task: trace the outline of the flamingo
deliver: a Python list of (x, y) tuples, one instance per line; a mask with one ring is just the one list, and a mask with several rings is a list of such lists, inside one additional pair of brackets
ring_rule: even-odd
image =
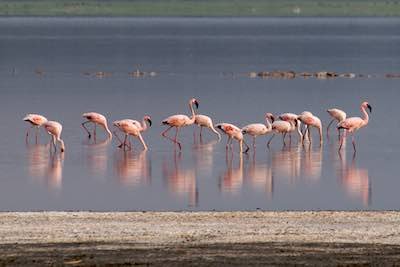
[(215, 130), (212, 120), (209, 116), (198, 114), (196, 115), (195, 116), (195, 121), (194, 123), (200, 126), (200, 139), (202, 136), (202, 131), (203, 127), (207, 127), (208, 128), (216, 134), (217, 134), (218, 138), (218, 140), (221, 140), (221, 136), (219, 132)]
[(132, 147), (126, 143), (128, 136), (131, 135), (138, 138), (142, 144), (144, 148), (144, 150), (148, 150), (148, 148), (141, 134), (141, 132), (145, 131), (148, 127), (146, 123), (148, 123), (150, 128), (152, 122), (149, 116), (145, 116), (143, 120), (143, 124), (140, 124), (138, 121), (129, 119), (114, 121), (113, 124), (115, 126), (122, 132), (126, 135), (125, 136), (124, 142), (121, 141), (116, 132), (114, 132), (115, 136), (119, 140), (121, 144), (118, 146), (120, 147), (124, 146), (124, 150), (127, 145), (129, 149), (130, 148)]
[[(177, 114), (179, 115), (173, 115), (167, 118), (162, 121), (162, 124), (170, 126), (166, 130), (161, 133), (162, 136), (168, 139), (174, 143), (178, 145), (180, 151), (181, 149), (181, 143), (177, 141), (178, 132), (180, 128), (185, 126), (192, 125), (195, 121), (195, 112), (193, 106), (194, 103), (197, 109), (199, 105), (199, 102), (194, 98), (193, 98), (189, 100), (189, 107), (191, 111), (192, 115), (191, 118), (185, 115)], [(175, 137), (173, 140), (172, 138), (167, 136), (166, 133), (173, 127), (177, 128), (176, 129)]]
[(94, 124), (94, 128), (93, 133), (95, 139), (96, 137), (96, 125), (98, 124), (104, 128), (110, 138), (112, 138), (112, 134), (108, 127), (107, 122), (107, 120), (105, 116), (101, 114), (94, 112), (90, 112), (86, 113), (83, 113), (82, 116), (83, 117), (87, 119), (88, 120), (82, 123), (82, 127), (85, 129), (88, 134), (88, 137), (91, 138), (91, 134), (87, 128), (86, 129), (85, 124), (92, 122)]
[(29, 132), (30, 128), (36, 127), (35, 128), (36, 141), (37, 143), (38, 135), (38, 131), (41, 126), (46, 122), (48, 121), (47, 118), (41, 115), (37, 114), (28, 114), (22, 119), (25, 121), (30, 123), (32, 127), (28, 128), (26, 134), (26, 141), (27, 141), (29, 134)]
[(368, 108), (370, 113), (372, 112), (372, 108), (367, 101), (363, 101), (360, 107), (361, 111), (363, 114), (363, 118), (358, 117), (354, 117), (348, 118), (339, 123), (337, 127), (339, 129), (345, 129), (345, 131), (341, 138), (340, 142), (339, 151), (341, 150), (343, 143), (343, 142), (346, 137), (347, 132), (351, 133), (354, 152), (356, 152), (356, 149), (354, 137), (354, 133), (360, 129), (360, 128), (364, 127), (368, 124), (369, 120), (369, 117), (366, 108)]
[(274, 132), (267, 144), (268, 148), (272, 140), (275, 135), (275, 133), (281, 133), (283, 137), (283, 143), (284, 147), (286, 145), (285, 140), (286, 134), (291, 132), (295, 130), (297, 126), (297, 120), (291, 121), (293, 120), (287, 121), (280, 120), (278, 121), (273, 121), (272, 125), (272, 129)]
[(307, 133), (310, 142), (311, 144), (311, 134), (310, 127), (314, 127), (318, 129), (320, 138), (320, 144), (321, 146), (323, 141), (322, 132), (322, 125), (321, 120), (310, 112), (308, 111), (303, 111), (299, 116), (300, 121), (304, 123), (306, 126), (306, 130), (303, 136), (303, 142)]
[(59, 122), (53, 121), (48, 121), (43, 124), (43, 125), (46, 130), (48, 133), (48, 134), (52, 136), (52, 139), (55, 151), (57, 150), (57, 146), (56, 143), (59, 142), (60, 144), (60, 148), (61, 152), (64, 152), (65, 151), (65, 147), (64, 142), (61, 138), (62, 126)]
[(260, 123), (256, 123), (250, 124), (242, 128), (242, 134), (247, 134), (252, 136), (253, 138), (253, 148), (255, 148), (255, 141), (257, 136), (261, 135), (265, 135), (271, 132), (272, 131), (272, 127), (271, 122), (273, 122), (274, 118), (272, 114), (270, 113), (266, 113), (265, 118), (265, 124)]
[(242, 130), (236, 126), (232, 124), (228, 123), (220, 123), (215, 126), (219, 129), (225, 134), (229, 137), (228, 138), (226, 146), (227, 150), (231, 145), (232, 143), (232, 139), (236, 139), (239, 143), (240, 153), (244, 152), (243, 151), (243, 142), (247, 147), (244, 153), (248, 153), (249, 147), (246, 142), (245, 142), (243, 137)]
[[(299, 115), (292, 113), (284, 113), (280, 115), (279, 116), (280, 120), (287, 121), (293, 121), (293, 122), (297, 121), (297, 130), (299, 137), (300, 140), (303, 141), (303, 135), (301, 131), (301, 121), (299, 119)], [(289, 136), (291, 140), (291, 132), (289, 132)]]
[[(329, 129), (331, 125), (335, 120), (339, 123), (345, 120), (347, 116), (347, 114), (342, 110), (335, 108), (331, 108), (333, 109), (328, 109), (327, 111), (332, 118), (332, 119), (328, 125), (327, 128), (327, 136), (329, 139)], [(340, 140), (340, 130), (338, 130), (338, 136)]]

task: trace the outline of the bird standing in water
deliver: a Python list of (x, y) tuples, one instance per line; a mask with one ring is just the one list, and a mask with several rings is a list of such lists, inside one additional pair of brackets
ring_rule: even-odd
[(255, 149), (255, 143), (256, 137), (261, 135), (265, 135), (271, 132), (272, 131), (272, 127), (271, 123), (275, 122), (274, 121), (274, 115), (270, 113), (266, 113), (265, 118), (265, 124), (260, 123), (256, 123), (250, 124), (242, 128), (242, 132), (244, 135), (247, 134), (253, 137), (253, 149)]
[[(336, 108), (331, 108), (333, 109), (328, 109), (327, 111), (332, 118), (332, 119), (328, 125), (327, 128), (327, 138), (329, 138), (329, 129), (331, 125), (335, 120), (339, 123), (346, 119), (347, 115), (344, 111)], [(338, 128), (338, 137), (340, 141), (340, 131)]]
[(59, 122), (53, 121), (48, 121), (44, 123), (43, 126), (48, 133), (48, 134), (52, 136), (52, 140), (55, 152), (56, 150), (57, 152), (57, 142), (60, 143), (60, 151), (63, 152), (65, 151), (65, 147), (64, 142), (61, 138), (62, 126)]
[(240, 154), (241, 153), (243, 153), (243, 142), (247, 147), (244, 153), (248, 153), (249, 147), (245, 141), (242, 132), (242, 130), (238, 127), (232, 124), (228, 123), (220, 123), (215, 126), (219, 129), (225, 134), (228, 136), (227, 144), (226, 145), (226, 149), (227, 149), (231, 148), (232, 140), (232, 139), (236, 139), (239, 143)]
[(47, 118), (41, 115), (37, 114), (28, 114), (22, 119), (25, 121), (30, 123), (31, 125), (31, 127), (27, 129), (26, 136), (26, 143), (28, 140), (29, 132), (30, 128), (31, 128), (35, 127), (35, 131), (36, 143), (38, 142), (38, 133), (39, 129), (44, 123), (48, 121)]
[(94, 128), (93, 133), (95, 139), (96, 137), (96, 126), (97, 124), (103, 127), (104, 129), (107, 133), (110, 139), (111, 137), (112, 139), (112, 134), (108, 127), (107, 122), (107, 120), (105, 116), (101, 114), (94, 112), (90, 112), (82, 114), (82, 117), (86, 118), (88, 120), (82, 123), (82, 127), (85, 129), (88, 134), (88, 137), (91, 138), (91, 134), (89, 130), (87, 129), (85, 125), (90, 122), (94, 124)]

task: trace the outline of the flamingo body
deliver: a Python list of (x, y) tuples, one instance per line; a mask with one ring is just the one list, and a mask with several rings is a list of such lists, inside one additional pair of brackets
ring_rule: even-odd
[[(339, 123), (345, 120), (347, 116), (347, 114), (342, 110), (335, 108), (331, 108), (333, 109), (328, 109), (327, 111), (332, 118), (332, 119), (328, 125), (327, 128), (327, 136), (329, 139), (329, 129), (331, 125), (335, 120)], [(340, 140), (340, 131), (338, 128), (338, 136)]]
[(244, 142), (247, 147), (245, 154), (249, 149), (249, 147), (244, 141), (242, 130), (238, 127), (232, 124), (228, 123), (220, 123), (215, 126), (219, 129), (225, 134), (228, 136), (228, 140), (226, 146), (228, 149), (231, 144), (232, 139), (234, 139), (238, 141), (239, 143), (240, 153), (244, 152), (243, 151), (243, 144)]
[(59, 122), (53, 121), (48, 121), (43, 124), (43, 125), (45, 129), (52, 137), (52, 139), (55, 151), (56, 151), (57, 147), (56, 143), (59, 142), (60, 144), (60, 148), (61, 152), (64, 152), (65, 150), (65, 146), (63, 141), (61, 138), (62, 126)]
[(128, 135), (130, 135), (138, 138), (146, 151), (148, 148), (142, 137), (141, 132), (145, 131), (147, 128), (146, 121), (148, 122), (151, 127), (151, 121), (149, 116), (145, 116), (143, 120), (143, 126), (140, 122), (136, 121), (138, 120), (126, 119), (115, 121), (114, 120), (113, 125), (117, 127), (119, 130), (125, 134), (125, 138), (124, 142), (121, 141), (116, 133), (115, 134), (117, 138), (121, 143), (118, 147), (126, 146), (131, 147), (126, 143)]
[[(91, 139), (91, 134), (87, 128), (86, 129), (85, 124), (91, 122), (96, 126), (97, 124), (101, 126), (102, 126), (109, 136), (110, 139), (112, 136), (112, 134), (108, 127), (107, 122), (107, 120), (105, 116), (99, 113), (95, 112), (89, 112), (87, 113), (83, 113), (82, 116), (83, 117), (87, 119), (88, 120), (82, 123), (82, 127), (87, 131), (89, 139), (90, 137)], [(94, 128), (94, 136), (96, 136), (96, 128)]]
[(299, 116), (299, 120), (305, 124), (306, 126), (306, 131), (303, 136), (303, 142), (307, 132), (310, 143), (312, 141), (311, 138), (311, 136), (310, 127), (314, 127), (318, 129), (320, 138), (320, 144), (321, 146), (323, 141), (322, 136), (322, 125), (321, 121), (318, 117), (314, 115), (311, 112), (307, 111), (303, 111)]
[[(37, 114), (27, 114), (23, 119), (24, 121), (29, 122), (32, 126), (36, 128), (36, 141), (37, 143), (38, 135), (38, 130), (44, 123), (48, 121), (47, 118), (41, 115)], [(26, 132), (26, 141), (28, 140), (29, 132), (29, 127)]]
[(200, 126), (200, 137), (202, 134), (202, 128), (204, 127), (208, 128), (212, 131), (218, 136), (218, 140), (222, 139), (221, 138), (221, 136), (219, 132), (215, 130), (214, 126), (213, 125), (212, 119), (208, 116), (200, 114), (196, 114), (195, 117), (195, 122), (193, 122), (199, 126)]

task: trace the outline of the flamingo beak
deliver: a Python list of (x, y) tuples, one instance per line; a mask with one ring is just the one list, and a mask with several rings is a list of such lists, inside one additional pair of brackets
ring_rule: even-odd
[(199, 104), (197, 100), (194, 100), (194, 103), (196, 107), (197, 110), (199, 106)]
[(272, 124), (275, 120), (275, 118), (272, 114), (271, 118)]
[(368, 103), (367, 106), (368, 110), (369, 108), (370, 114), (372, 112), (372, 108)]
[(150, 127), (152, 124), (152, 122), (150, 118), (147, 118), (147, 120), (149, 124)]

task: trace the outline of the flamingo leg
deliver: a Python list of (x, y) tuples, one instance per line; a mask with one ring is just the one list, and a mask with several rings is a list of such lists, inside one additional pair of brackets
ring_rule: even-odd
[(356, 146), (354, 137), (354, 133), (352, 133), (352, 142), (354, 150), (354, 154), (356, 151)]
[(144, 148), (144, 150), (148, 150), (148, 148), (144, 141), (144, 140), (140, 133), (139, 133), (138, 137)]
[(283, 146), (286, 146), (285, 139), (287, 133), (285, 132), (283, 135)]
[(201, 139), (202, 135), (203, 126), (200, 126), (200, 137)]
[(226, 145), (226, 149), (229, 149), (229, 145), (231, 140), (231, 138), (229, 135), (227, 141)]
[(26, 142), (28, 142), (28, 138), (30, 129), (31, 129), (35, 126), (32, 125), (31, 127), (27, 128), (26, 135)]
[(253, 149), (255, 149), (256, 145), (255, 144), (256, 138), (257, 137), (253, 136)]
[(35, 127), (35, 143), (38, 144), (38, 132), (39, 128), (37, 127)]
[(94, 124), (94, 128), (93, 133), (95, 139), (96, 137), (96, 130), (97, 126), (96, 128), (97, 124), (95, 122)]
[(82, 126), (88, 134), (88, 138), (91, 138), (91, 134), (89, 130), (86, 128), (85, 124), (89, 123), (91, 121), (87, 121), (85, 122), (84, 122), (81, 124)]
[(327, 128), (327, 137), (329, 140), (329, 129), (331, 125), (335, 120), (336, 119), (332, 119), (328, 125)]
[(118, 137), (117, 131), (113, 131), (113, 132), (117, 139), (120, 143), (118, 146), (120, 149), (122, 147), (123, 143), (119, 136)]
[(244, 145), (245, 144), (246, 148), (247, 149), (243, 152), (247, 154), (250, 149), (249, 145), (244, 141), (244, 138), (243, 141)]
[(344, 140), (345, 139), (347, 134), (346, 130), (344, 130), (344, 133), (343, 133), (340, 141), (339, 150), (340, 151), (342, 147)]
[[(125, 134), (124, 143), (123, 142), (124, 148), (125, 151), (125, 147), (128, 147), (128, 150), (131, 150), (131, 146), (126, 143), (128, 142), (126, 142), (128, 138), (128, 134)], [(129, 143), (129, 140), (128, 141)]]
[(310, 126), (307, 126), (307, 131), (308, 137), (310, 144), (312, 142), (311, 135), (311, 130)]
[(56, 140), (55, 136), (53, 134), (52, 136), (52, 140), (55, 153), (57, 151)]
[(178, 127), (175, 128), (177, 128), (175, 136), (175, 139), (173, 139), (165, 134), (173, 127), (176, 127), (174, 126), (170, 126), (170, 127), (165, 130), (165, 131), (161, 133), (162, 136), (168, 139), (173, 142), (173, 143), (178, 144), (178, 145), (181, 150), (181, 146), (179, 142), (178, 143), (176, 139), (177, 137), (178, 131)]
[(268, 148), (272, 140), (275, 135), (275, 132), (271, 137), (267, 143)]

